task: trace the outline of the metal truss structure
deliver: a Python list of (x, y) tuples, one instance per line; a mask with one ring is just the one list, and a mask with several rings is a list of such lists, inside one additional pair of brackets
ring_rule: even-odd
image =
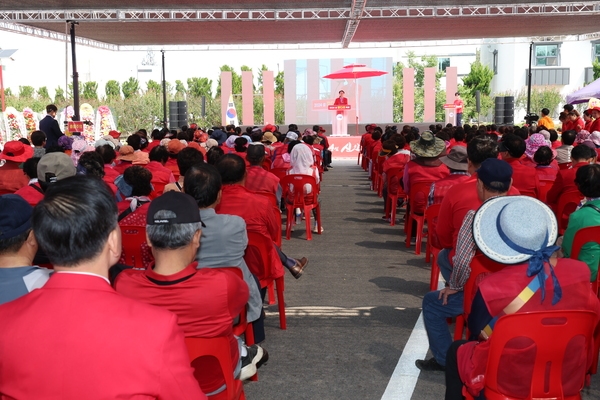
[[(194, 50), (268, 49), (335, 48), (345, 48), (408, 47), (408, 42), (368, 43), (352, 43), (353, 39), (361, 20), (385, 19), (446, 18), (522, 16), (565, 16), (600, 15), (600, 1), (586, 1), (575, 3), (473, 5), (366, 7), (367, 0), (352, 0), (352, 6), (347, 8), (324, 9), (320, 8), (258, 9), (226, 9), (218, 10), (196, 9), (110, 9), (20, 10), (0, 10), (0, 29), (43, 38), (64, 41), (69, 39), (65, 34), (32, 26), (30, 24), (60, 23), (72, 20), (83, 22), (184, 22), (219, 21), (261, 21), (344, 20), (346, 24), (340, 43), (327, 44), (229, 45), (186, 45), (154, 46), (116, 45), (78, 37), (77, 44), (109, 50), (146, 50), (150, 49)], [(600, 34), (579, 35), (576, 39), (569, 35), (570, 40), (581, 40), (586, 36), (595, 35), (594, 39), (600, 37)], [(546, 41), (550, 38), (535, 37), (527, 40)]]
[[(581, 15), (592, 14), (600, 14), (600, 2), (592, 1), (570, 4), (534, 4), (425, 6), (375, 7), (365, 7), (366, 0), (353, 0), (352, 8), (324, 9), (317, 8), (307, 9), (291, 9), (219, 10), (185, 9), (158, 10), (152, 9), (123, 9), (119, 10), (93, 9), (51, 10), (0, 10), (0, 21), (7, 21), (21, 23), (44, 22), (56, 22), (69, 20), (103, 22), (155, 22), (164, 21), (245, 20), (252, 21), (263, 20), (267, 21), (288, 20), (311, 20), (320, 19), (358, 21), (362, 19), (405, 18), (420, 18), (514, 16)], [(351, 29), (347, 27), (345, 36), (351, 36)]]
[[(59, 41), (70, 41), (70, 36), (63, 33), (48, 30), (6, 21), (0, 21), (0, 30), (3, 30), (15, 33), (24, 34), (30, 36)], [(118, 45), (106, 43), (81, 37), (76, 37), (76, 44), (100, 49), (116, 51), (120, 49)]]

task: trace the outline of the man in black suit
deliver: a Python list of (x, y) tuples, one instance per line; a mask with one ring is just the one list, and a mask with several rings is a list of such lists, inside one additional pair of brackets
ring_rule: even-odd
[(57, 109), (56, 105), (51, 104), (46, 107), (47, 115), (40, 121), (39, 125), (39, 129), (46, 134), (46, 143), (45, 148), (48, 149), (55, 146), (58, 146), (58, 140), (60, 136), (64, 135), (59, 126), (59, 122), (55, 120)]

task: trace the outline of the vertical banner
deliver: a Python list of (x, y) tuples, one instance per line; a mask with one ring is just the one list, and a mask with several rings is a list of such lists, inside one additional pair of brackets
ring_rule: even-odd
[(262, 71), (263, 87), (263, 95), (264, 111), (263, 124), (275, 124), (275, 95), (274, 72), (272, 71)]
[(241, 76), (242, 80), (242, 121), (244, 125), (254, 126), (254, 93), (253, 76), (252, 71), (243, 71)]
[(402, 119), (404, 123), (414, 123), (414, 68), (403, 68), (403, 117)]
[(226, 121), (225, 125), (233, 125), (238, 126), (239, 124), (238, 114), (237, 113), (234, 101), (233, 102), (233, 97), (230, 93), (229, 98), (226, 110)]
[(222, 71), (220, 76), (221, 82), (221, 110), (222, 122), (221, 120), (222, 125), (227, 125), (227, 116), (228, 104), (229, 98), (232, 93), (232, 73), (229, 71)]
[(424, 113), (423, 122), (436, 122), (436, 112), (435, 108), (436, 100), (436, 88), (435, 90), (437, 68), (435, 67), (424, 68)]

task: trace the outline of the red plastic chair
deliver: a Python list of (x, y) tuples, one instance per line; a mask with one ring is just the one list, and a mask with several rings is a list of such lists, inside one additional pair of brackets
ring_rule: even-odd
[[(463, 330), (465, 327), (465, 323), (471, 310), (472, 302), (477, 292), (481, 280), (490, 274), (498, 271), (504, 268), (506, 265), (495, 262), (482, 254), (476, 254), (473, 258), (470, 265), (471, 273), (463, 289), (464, 293), (463, 311), (463, 315), (456, 317), (454, 340), (460, 340), (463, 336)], [(470, 336), (466, 328), (466, 337)]]
[(572, 164), (573, 163), (570, 162), (566, 163), (562, 163), (558, 164), (559, 170), (563, 170), (571, 168)]
[[(286, 239), (290, 241), (292, 224), (294, 220), (294, 209), (299, 208), (304, 212), (306, 225), (306, 234), (307, 240), (312, 240), (311, 223), (311, 210), (315, 209), (318, 234), (321, 234), (321, 229), (320, 206), (318, 200), (319, 187), (316, 182), (316, 179), (312, 176), (300, 174), (291, 174), (284, 177), (280, 182), (281, 186), (288, 188), (289, 191), (286, 200), (287, 215), (286, 228)], [(309, 184), (311, 188), (311, 193), (305, 195), (305, 185)]]
[(430, 290), (437, 290), (439, 278), (439, 267), (437, 263), (437, 257), (441, 249), (433, 246), (433, 237), (441, 205), (442, 204), (433, 204), (426, 209), (424, 216), (428, 228), (426, 248), (426, 262), (432, 261), (431, 262)]
[[(284, 276), (274, 279), (273, 277), (275, 273), (275, 266), (273, 266), (269, 255), (273, 245), (271, 239), (266, 237), (261, 234), (256, 232), (248, 231), (248, 245), (244, 257), (246, 263), (253, 274), (258, 277), (261, 288), (272, 286), (274, 281), (277, 293), (277, 299), (280, 321), (280, 327), (283, 331), (287, 327), (286, 323), (284, 293)], [(272, 291), (269, 290), (270, 299)]]
[(547, 193), (549, 192), (553, 185), (555, 181), (553, 180), (540, 180), (540, 187), (538, 195), (538, 199), (543, 202), (546, 203)]
[(194, 369), (194, 375), (197, 380), (204, 374), (204, 370), (198, 364), (198, 360), (203, 357), (214, 357), (218, 361), (224, 377), (226, 388), (223, 392), (210, 396), (210, 400), (245, 400), (245, 395), (243, 389), (243, 383), (232, 376), (235, 368), (232, 364), (229, 339), (225, 337), (216, 337), (214, 338), (185, 338), (186, 344), (190, 358), (191, 365)]
[(559, 201), (555, 211), (556, 211), (556, 216), (558, 223), (559, 235), (563, 235), (567, 227), (570, 214), (574, 212), (581, 201), (585, 197), (577, 190), (571, 190), (560, 195)]
[[(579, 229), (575, 234), (573, 239), (571, 255), (570, 256), (571, 259), (578, 259), (582, 248), (586, 243), (593, 242), (600, 243), (600, 226), (593, 226)], [(600, 285), (600, 274), (599, 273), (596, 281), (592, 282), (592, 291), (598, 295), (598, 289)]]
[(149, 247), (146, 241), (146, 232), (145, 227), (131, 226), (122, 225), (124, 226), (120, 226), (122, 237), (122, 253), (120, 263), (127, 265), (131, 265), (134, 269), (145, 270), (154, 260)]
[[(404, 168), (391, 168), (386, 172), (387, 184), (387, 196), (385, 200), (385, 214), (386, 218), (390, 218), (390, 226), (394, 226), (396, 217), (397, 202), (399, 198), (407, 199), (408, 197), (406, 193), (402, 189), (400, 183), (403, 177), (404, 172)], [(392, 181), (398, 183), (398, 189), (396, 193), (392, 193), (390, 189)]]
[(409, 201), (405, 226), (406, 236), (406, 248), (410, 247), (410, 243), (412, 238), (413, 228), (413, 221), (416, 221), (416, 239), (415, 254), (418, 255), (421, 253), (421, 245), (423, 234), (423, 230), (425, 218), (424, 214), (417, 214), (414, 212), (416, 200), (420, 197), (426, 204), (432, 182), (422, 182), (414, 184), (410, 187), (410, 192), (408, 197)]
[[(578, 259), (582, 248), (586, 244), (590, 242), (600, 242), (600, 226), (593, 226), (579, 229), (575, 234), (573, 239), (571, 255), (570, 256), (571, 259)], [(595, 359), (592, 365), (591, 374), (597, 374), (598, 360), (600, 348), (600, 341), (596, 341)], [(591, 286), (594, 293), (599, 297), (600, 278), (600, 274), (597, 274), (597, 277)]]
[[(535, 358), (533, 362), (533, 374), (531, 382), (530, 393), (527, 399), (581, 399), (580, 393), (570, 396), (565, 396), (563, 389), (564, 360), (571, 355), (566, 354), (570, 342), (579, 337), (585, 338), (585, 348), (581, 350), (585, 355), (592, 345), (593, 332), (597, 316), (591, 311), (567, 311), (547, 311), (518, 313), (502, 316), (495, 325), (493, 333), (490, 339), (490, 347), (485, 376), (485, 398), (489, 400), (507, 400), (516, 399), (503, 393), (498, 382), (513, 379), (523, 379), (523, 377), (500, 376), (498, 369), (503, 357), (508, 356), (504, 349), (508, 347), (510, 341), (519, 338), (528, 338), (535, 343)], [(585, 366), (580, 366), (582, 373), (575, 378), (579, 387), (583, 388), (586, 378)], [(471, 395), (466, 398), (472, 399)]]
[(273, 168), (269, 171), (272, 173), (277, 176), (280, 180), (284, 178), (286, 176), (289, 169), (290, 168)]
[(387, 157), (378, 156), (374, 161), (373, 165), (372, 176), (373, 176), (371, 184), (373, 190), (377, 192), (379, 197), (382, 197), (383, 185), (383, 164)]

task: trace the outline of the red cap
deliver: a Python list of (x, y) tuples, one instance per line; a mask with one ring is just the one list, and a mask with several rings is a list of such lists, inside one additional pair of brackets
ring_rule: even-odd
[(115, 139), (119, 139), (119, 138), (121, 135), (118, 131), (114, 130), (111, 130), (109, 133), (109, 135)]

